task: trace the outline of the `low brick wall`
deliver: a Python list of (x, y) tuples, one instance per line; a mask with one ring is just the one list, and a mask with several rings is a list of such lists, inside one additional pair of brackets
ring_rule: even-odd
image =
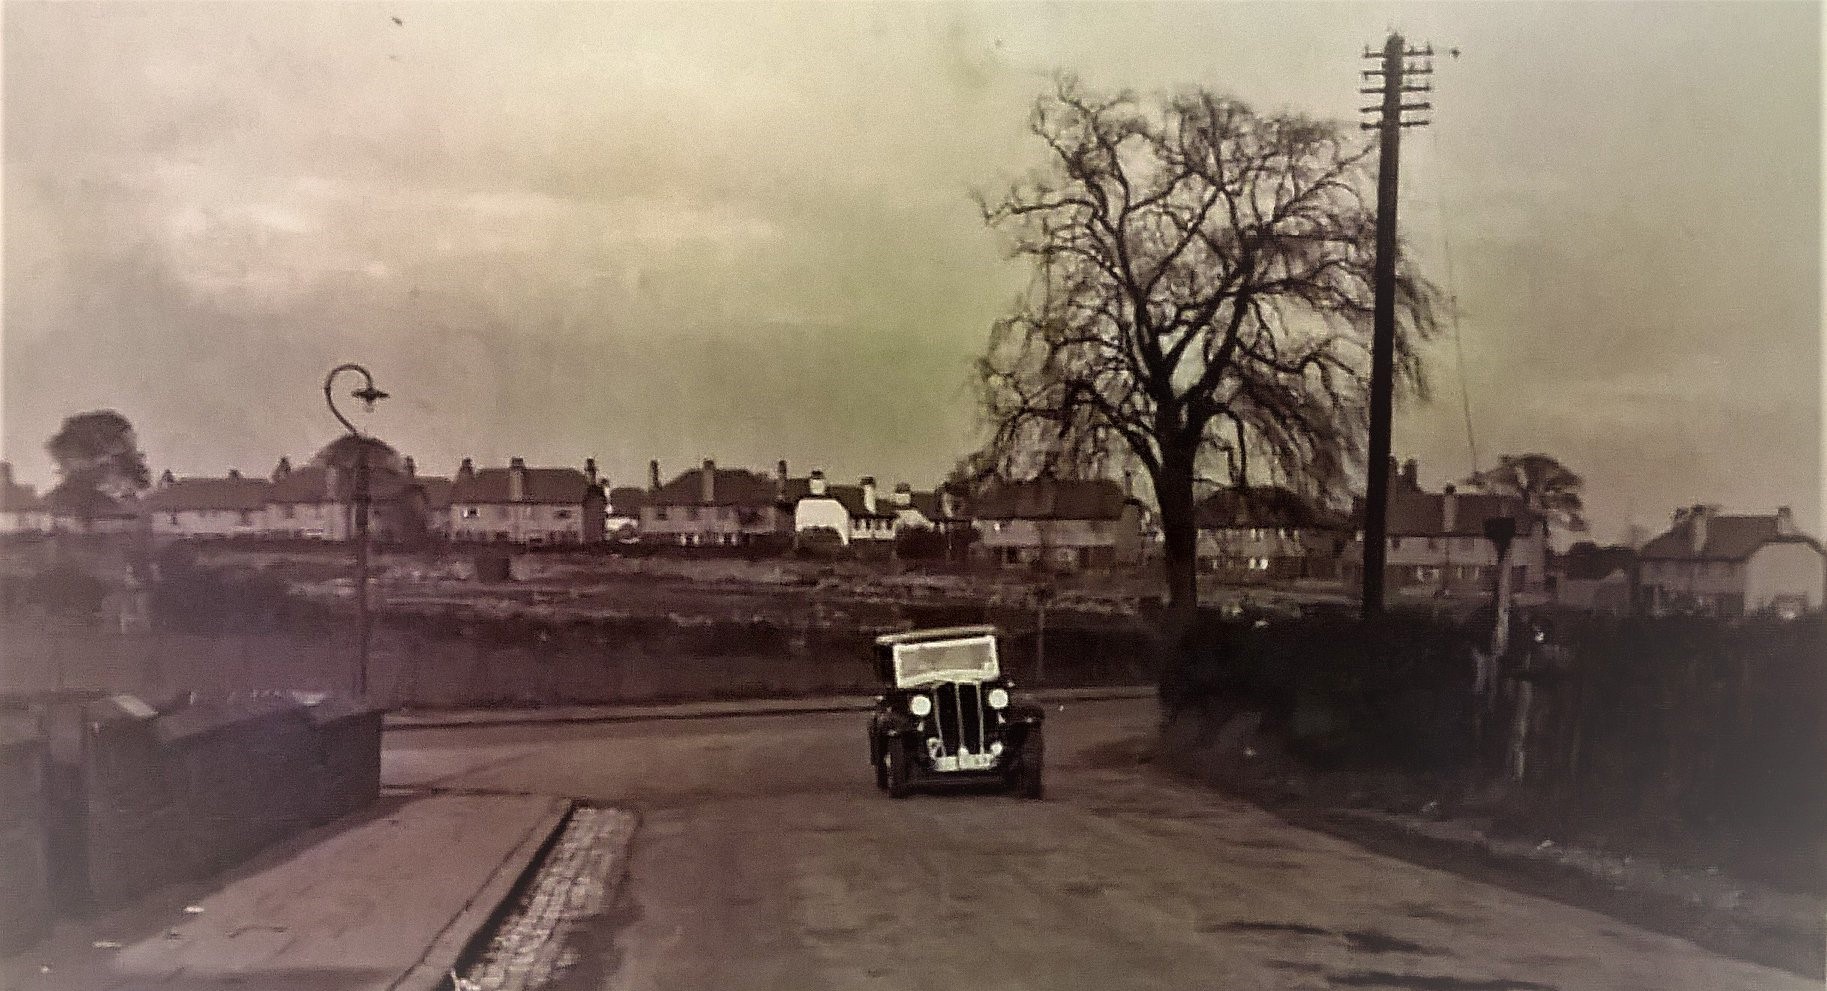
[(0, 953), (28, 946), (44, 934), (51, 914), (46, 821), (45, 743), (34, 721), (14, 718), (14, 714), (0, 714)]
[(378, 796), (381, 713), (337, 701), (274, 695), (195, 701), (156, 708), (132, 696), (56, 702), (39, 709), (45, 731), (48, 873), (57, 907), (67, 912), (110, 908), (171, 882), (207, 876), (239, 864), (273, 843), (366, 806)]

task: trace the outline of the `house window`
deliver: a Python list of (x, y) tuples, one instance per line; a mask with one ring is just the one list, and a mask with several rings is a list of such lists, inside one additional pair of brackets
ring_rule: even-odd
[(467, 519), (477, 519), (480, 515), (479, 507), (471, 506), (462, 508), (462, 518)]
[(179, 525), (179, 516), (176, 512), (169, 514), (169, 524), (173, 526)]
[(1401, 545), (1401, 537), (1392, 537), (1390, 540), (1390, 545), (1392, 549), (1400, 549)]
[(663, 506), (659, 506), (654, 508), (655, 519), (659, 521), (664, 521), (668, 519), (668, 512), (667, 508)]
[(1438, 540), (1431, 537), (1427, 538), (1426, 545), (1428, 551), (1438, 551)]
[(239, 514), (239, 525), (244, 526), (248, 526), (252, 525), (252, 517), (251, 512), (243, 510)]
[(697, 507), (687, 507), (686, 512), (686, 519), (690, 522), (694, 522), (698, 520), (699, 516)]
[(567, 520), (572, 518), (572, 512), (568, 509), (557, 509), (554, 513), (554, 518), (558, 520)]
[(290, 520), (295, 518), (296, 514), (295, 507), (290, 504), (287, 504), (282, 507), (281, 513), (283, 519)]

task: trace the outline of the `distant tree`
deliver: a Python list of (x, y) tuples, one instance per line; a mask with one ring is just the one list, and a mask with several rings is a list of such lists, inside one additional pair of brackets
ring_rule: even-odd
[[(1186, 628), (1197, 600), (1195, 486), (1204, 465), (1222, 466), (1233, 486), (1261, 476), (1336, 487), (1362, 454), (1371, 338), (1376, 218), (1367, 197), (1371, 147), (1341, 125), (1288, 113), (1260, 114), (1234, 99), (1195, 88), (1146, 106), (1130, 93), (1095, 94), (1064, 76), (1035, 106), (1029, 128), (1049, 151), (1047, 168), (982, 204), (986, 224), (1009, 235), (1013, 255), (1033, 262), (1034, 278), (1011, 316), (997, 325), (980, 366), (986, 415), (993, 432), (987, 451), (999, 474), (1021, 477), (1051, 473), (1100, 474), (1124, 454), (1144, 466), (1158, 502), (1171, 627)], [(1398, 367), (1406, 383), (1420, 383), (1415, 339), (1431, 330), (1434, 289), (1405, 268), (1398, 271)]]
[(373, 437), (358, 438), (345, 434), (325, 445), (312, 459), (311, 464), (318, 467), (334, 467), (350, 471), (356, 467), (360, 453), (366, 449), (369, 470), (377, 474), (384, 473), (399, 475), (404, 474), (403, 459), (395, 449), (385, 442)]
[(1543, 518), (1547, 526), (1573, 532), (1583, 532), (1588, 528), (1581, 495), (1584, 479), (1550, 455), (1539, 453), (1502, 456), (1497, 466), (1475, 474), (1464, 483), (1485, 492), (1515, 498), (1529, 511)]
[(900, 531), (895, 537), (896, 553), (898, 557), (907, 560), (929, 560), (946, 558), (949, 550), (947, 535), (931, 527), (910, 527)]
[(940, 488), (962, 496), (976, 496), (992, 483), (998, 480), (1000, 469), (997, 457), (988, 449), (974, 452), (959, 459), (946, 477)]
[(843, 555), (848, 549), (842, 534), (838, 530), (828, 527), (811, 527), (797, 531), (794, 538), (795, 552), (802, 557), (829, 559)]
[(114, 501), (130, 497), (150, 486), (150, 473), (131, 423), (120, 413), (111, 409), (81, 413), (66, 418), (57, 433), (46, 442), (46, 450), (54, 465), (59, 481), (46, 497), (54, 505), (70, 508), (80, 519), (89, 520), (112, 506)]

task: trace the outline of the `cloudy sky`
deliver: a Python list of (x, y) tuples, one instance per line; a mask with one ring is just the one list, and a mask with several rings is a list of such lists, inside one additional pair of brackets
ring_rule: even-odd
[[(1479, 456), (1545, 449), (1584, 473), (1600, 538), (1698, 501), (1821, 519), (1820, 12), (1814, 5), (791, 4), (5, 4), (3, 450), (30, 481), (49, 481), (42, 443), (65, 414), (110, 405), (135, 421), (156, 471), (267, 471), (280, 454), (303, 458), (334, 434), (318, 388), (333, 363), (364, 361), (395, 396), (364, 422), (436, 472), (465, 457), (570, 465), (594, 454), (617, 483), (640, 482), (652, 457), (670, 474), (702, 459), (930, 484), (972, 443), (970, 360), (1025, 277), (981, 226), (970, 197), (1041, 161), (1024, 128), (1027, 107), (1055, 69), (1147, 93), (1198, 83), (1273, 108), (1355, 119), (1360, 49), (1392, 27), (1463, 55), (1437, 60), (1434, 126), (1405, 135), (1403, 231), (1426, 270), (1455, 294)], [(1398, 410), (1396, 447), (1438, 485), (1471, 466), (1450, 331), (1435, 348), (1433, 401)]]

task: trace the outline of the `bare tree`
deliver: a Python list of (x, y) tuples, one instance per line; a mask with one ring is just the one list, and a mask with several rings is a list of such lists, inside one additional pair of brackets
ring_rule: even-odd
[[(1148, 107), (1131, 94), (1095, 95), (1066, 75), (1035, 105), (1029, 128), (1049, 149), (1048, 167), (1014, 184), (999, 198), (980, 197), (985, 222), (1008, 236), (1014, 257), (1032, 259), (1036, 274), (1011, 316), (997, 324), (980, 368), (986, 414), (993, 431), (987, 450), (1004, 475), (1102, 471), (1125, 453), (1145, 468), (1159, 503), (1171, 623), (1190, 621), (1197, 602), (1195, 484), (1210, 467), (1236, 487), (1255, 476), (1334, 493), (1362, 458), (1373, 304), (1374, 209), (1366, 204), (1370, 147), (1349, 141), (1339, 125), (1291, 114), (1259, 115), (1239, 101), (1198, 89), (1163, 98)], [(1421, 385), (1413, 340), (1432, 329), (1432, 288), (1405, 270), (1399, 279), (1397, 364), (1407, 384)]]

